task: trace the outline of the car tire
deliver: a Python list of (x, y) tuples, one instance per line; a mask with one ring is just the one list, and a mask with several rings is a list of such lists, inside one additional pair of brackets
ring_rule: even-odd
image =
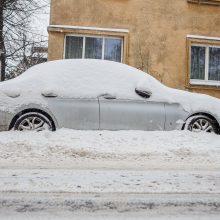
[(202, 115), (196, 115), (198, 116), (193, 116), (188, 119), (187, 120), (185, 124), (185, 130), (188, 130), (194, 132), (199, 132), (216, 133), (217, 135), (218, 131), (217, 126), (215, 121), (206, 116)]
[(44, 115), (40, 113), (35, 113), (31, 112), (33, 113), (27, 113), (20, 116), (16, 121), (14, 125), (14, 130), (23, 131), (39, 131), (48, 130), (52, 131), (53, 129), (53, 127), (51, 121)]

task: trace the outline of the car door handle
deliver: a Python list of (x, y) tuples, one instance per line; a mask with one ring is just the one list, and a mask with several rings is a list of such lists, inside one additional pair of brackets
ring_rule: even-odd
[(56, 98), (57, 96), (58, 95), (52, 92), (44, 92), (40, 93), (43, 94), (41, 95), (47, 98)]
[(103, 97), (106, 98), (104, 99), (111, 100), (116, 99), (116, 96), (111, 95), (107, 95)]
[(111, 100), (116, 99), (116, 96), (109, 94), (105, 94), (100, 97), (103, 97), (104, 99)]

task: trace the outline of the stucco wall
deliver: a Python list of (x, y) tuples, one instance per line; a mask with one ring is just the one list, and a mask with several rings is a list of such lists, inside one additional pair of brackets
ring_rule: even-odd
[[(200, 5), (187, 3), (187, 0), (79, 0), (52, 0), (51, 13), (51, 19), (50, 24), (55, 25), (87, 26), (109, 28), (120, 28), (129, 29), (128, 40), (128, 51), (126, 63), (148, 72), (167, 85), (175, 88), (186, 89), (187, 71), (187, 47), (186, 38), (187, 34), (198, 35), (213, 36), (220, 37), (220, 7), (216, 6)], [(50, 32), (49, 39), (49, 60), (63, 59), (64, 33)], [(188, 89), (197, 92), (201, 92), (213, 95), (220, 98), (220, 90), (212, 87), (201, 87), (201, 89)]]

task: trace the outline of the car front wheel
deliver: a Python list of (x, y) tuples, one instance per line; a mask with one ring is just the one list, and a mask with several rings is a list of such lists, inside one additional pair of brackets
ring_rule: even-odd
[(202, 132), (213, 133), (217, 133), (217, 127), (214, 121), (208, 117), (206, 116), (200, 115), (202, 116), (194, 116), (190, 118), (186, 121), (185, 129), (186, 129), (193, 132)]
[(26, 113), (18, 118), (16, 122), (15, 121), (14, 129), (20, 131), (30, 131), (34, 130), (35, 131), (52, 130), (52, 125), (50, 121), (47, 117), (42, 114), (38, 113)]

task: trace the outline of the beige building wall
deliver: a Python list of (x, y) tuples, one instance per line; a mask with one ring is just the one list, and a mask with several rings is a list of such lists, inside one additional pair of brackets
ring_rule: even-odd
[[(64, 44), (65, 34), (69, 33), (118, 35), (125, 39), (124, 56), (124, 62), (149, 73), (165, 84), (171, 87), (181, 89), (186, 89), (192, 91), (206, 93), (220, 98), (220, 88), (209, 86), (190, 86), (189, 82), (188, 59), (187, 35), (199, 35), (211, 37), (220, 37), (220, 7), (211, 5), (195, 4), (190, 3), (186, 0), (52, 0), (51, 7), (51, 16), (50, 25), (80, 26), (106, 28), (128, 29), (130, 33), (117, 33), (101, 31), (85, 30), (76, 30), (61, 28), (49, 28), (49, 60), (62, 59), (64, 54)], [(210, 2), (218, 2), (218, 0)]]

